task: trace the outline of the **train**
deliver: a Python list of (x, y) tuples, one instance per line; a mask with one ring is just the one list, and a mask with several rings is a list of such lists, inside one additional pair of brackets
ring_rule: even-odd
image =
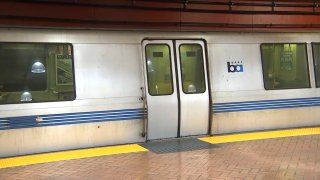
[(53, 29), (21, 28), (0, 28), (0, 157), (5, 157), (56, 151), (132, 143), (140, 143), (157, 140), (195, 136), (202, 136), (320, 125), (320, 34), (315, 32), (199, 32), (128, 30)]

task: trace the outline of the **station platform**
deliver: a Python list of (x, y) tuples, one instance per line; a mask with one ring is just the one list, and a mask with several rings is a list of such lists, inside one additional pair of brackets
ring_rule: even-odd
[(304, 128), (270, 131), (244, 133), (240, 134), (218, 135), (203, 137), (194, 137), (164, 140), (154, 141), (145, 143), (103, 147), (49, 153), (15, 157), (0, 158), (0, 180), (25, 179), (48, 179), (52, 180), (59, 179), (152, 179), (184, 179), (188, 180), (197, 179), (301, 179), (320, 180), (320, 127)]

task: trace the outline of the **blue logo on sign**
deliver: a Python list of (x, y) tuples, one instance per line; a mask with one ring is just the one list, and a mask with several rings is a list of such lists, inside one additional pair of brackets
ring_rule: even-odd
[(232, 72), (230, 73), (239, 72), (243, 72), (243, 66), (242, 61), (236, 61), (232, 62), (227, 62), (228, 71), (229, 73)]

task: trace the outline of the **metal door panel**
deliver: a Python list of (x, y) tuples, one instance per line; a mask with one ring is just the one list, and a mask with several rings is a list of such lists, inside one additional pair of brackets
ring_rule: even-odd
[[(177, 137), (178, 123), (178, 102), (176, 82), (176, 75), (174, 61), (174, 50), (172, 41), (166, 40), (145, 40), (142, 45), (143, 47), (143, 54), (144, 68), (146, 89), (147, 105), (148, 111), (147, 134), (147, 139), (149, 140), (167, 138)], [(150, 92), (153, 92), (149, 86), (148, 81), (148, 75), (151, 76), (152, 71), (148, 73), (148, 69), (150, 69), (151, 64), (148, 65), (149, 60), (147, 59), (146, 48), (149, 45), (158, 45), (164, 44), (169, 46), (171, 63), (172, 88), (172, 94), (158, 95), (151, 95)], [(156, 88), (158, 92), (158, 87), (156, 84)], [(160, 52), (152, 52), (155, 54)]]
[[(199, 40), (200, 41), (190, 40), (180, 40), (176, 42), (176, 53), (178, 74), (180, 101), (180, 135), (182, 136), (195, 135), (206, 134), (208, 133), (209, 119), (209, 91), (208, 82), (206, 61), (205, 50), (204, 42)], [(194, 45), (199, 45), (202, 47), (202, 51), (203, 65), (203, 69), (204, 83), (205, 87), (201, 93), (194, 93), (193, 87), (196, 89), (193, 85), (189, 85), (191, 88), (190, 92), (184, 92), (182, 81), (183, 79), (182, 68), (180, 53), (180, 46), (186, 44)]]

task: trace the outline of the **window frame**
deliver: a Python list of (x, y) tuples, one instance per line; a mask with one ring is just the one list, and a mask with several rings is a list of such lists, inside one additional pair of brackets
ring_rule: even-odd
[[(206, 92), (207, 88), (206, 83), (205, 70), (204, 65), (205, 67), (205, 59), (204, 59), (205, 57), (203, 51), (204, 53), (204, 50), (201, 44), (197, 43), (183, 43), (179, 44), (178, 50), (179, 54), (180, 71), (181, 83), (182, 87), (181, 88), (184, 94), (202, 94)], [(202, 57), (202, 66), (203, 72), (202, 76), (204, 79), (204, 89), (202, 93), (202, 91), (200, 92), (185, 92), (183, 86), (184, 88), (184, 82), (182, 72), (182, 68), (181, 53), (180, 49), (182, 45), (199, 45), (201, 47)]]
[(315, 56), (314, 51), (315, 53), (314, 46), (316, 44), (318, 44), (320, 48), (320, 42), (311, 42), (312, 56), (313, 62), (314, 76), (315, 80), (314, 78), (315, 82), (315, 88), (320, 88), (320, 83), (318, 87), (317, 85), (317, 80), (320, 80), (320, 75), (317, 79), (316, 71), (315, 60)]
[[(175, 91), (174, 87), (174, 83), (173, 79), (174, 73), (172, 70), (172, 54), (170, 45), (165, 43), (150, 43), (146, 45), (145, 46), (145, 64), (147, 79), (148, 90), (148, 94), (151, 96), (164, 96), (173, 95)], [(150, 93), (150, 88), (149, 84), (150, 80), (148, 72), (147, 61), (148, 61), (147, 58), (147, 47), (150, 45), (164, 45), (168, 47), (169, 53), (170, 70), (171, 76), (171, 84), (172, 92), (169, 94), (158, 94), (154, 95)]]
[[(1, 104), (0, 102), (0, 106), (14, 104), (21, 104), (40, 103), (57, 102), (61, 102), (72, 101), (76, 100), (77, 96), (76, 87), (75, 65), (74, 62), (74, 47), (72, 43), (66, 42), (25, 42), (17, 41), (19, 42), (5, 41), (0, 41), (0, 44), (41, 44), (45, 46), (48, 45), (67, 45), (71, 47), (71, 56), (72, 68), (73, 84), (73, 88), (72, 88), (74, 96), (70, 99), (64, 100), (53, 100), (35, 101), (28, 101), (24, 102), (18, 101), (15, 103), (5, 103)], [(46, 92), (48, 91), (48, 87), (46, 90), (42, 91), (32, 91), (35, 92)], [(22, 93), (19, 91), (11, 91), (13, 92), (8, 92), (11, 93)], [(48, 52), (46, 52), (46, 59), (48, 56)], [(49, 81), (47, 76), (47, 85)]]
[[(263, 79), (264, 89), (268, 91), (277, 90), (282, 90), (299, 89), (303, 89), (312, 88), (311, 86), (310, 77), (309, 62), (308, 55), (308, 51), (307, 44), (309, 43), (303, 42), (286, 42), (282, 43), (261, 43), (260, 46), (260, 54), (262, 66), (262, 71)], [(308, 87), (291, 88), (287, 88), (271, 89), (267, 89), (266, 87), (265, 74), (264, 72), (265, 68), (265, 64), (263, 58), (262, 50), (262, 46), (266, 44), (282, 45), (287, 44), (304, 44), (305, 46), (305, 50), (306, 58), (306, 62), (308, 82)]]

